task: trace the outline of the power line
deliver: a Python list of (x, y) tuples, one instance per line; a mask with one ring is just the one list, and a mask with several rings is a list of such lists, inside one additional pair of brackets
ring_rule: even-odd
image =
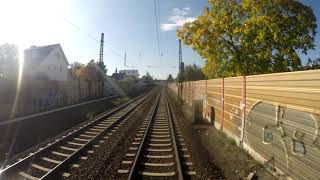
[(97, 39), (89, 33), (78, 26), (63, 16), (59, 14), (57, 15), (60, 17), (66, 22), (75, 28), (79, 31), (87, 35), (88, 37), (97, 42), (99, 42), (99, 40)]
[[(86, 35), (93, 40), (99, 43), (101, 42), (95, 37), (86, 31), (84, 30), (80, 27), (63, 16), (61, 14), (57, 13), (56, 13), (58, 16), (70, 25), (77, 29), (79, 31)], [(119, 53), (109, 44), (104, 44), (107, 46), (108, 46), (111, 51), (116, 55), (122, 58), (124, 57)]]
[(157, 39), (158, 49), (159, 56), (161, 56), (160, 53), (160, 44), (159, 31), (159, 27), (158, 23), (159, 25), (158, 18), (157, 8), (158, 10), (156, 0), (154, 0), (154, 10), (155, 14), (156, 26)]

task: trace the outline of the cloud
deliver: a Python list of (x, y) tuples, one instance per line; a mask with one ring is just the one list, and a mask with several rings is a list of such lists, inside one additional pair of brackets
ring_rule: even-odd
[(160, 27), (162, 31), (168, 31), (175, 30), (182, 26), (184, 23), (188, 22), (192, 22), (196, 20), (196, 18), (195, 17), (191, 17), (189, 16), (191, 12), (191, 8), (189, 7), (186, 7), (182, 8), (174, 8), (171, 13), (171, 15), (168, 19), (169, 23), (162, 23), (160, 26)]

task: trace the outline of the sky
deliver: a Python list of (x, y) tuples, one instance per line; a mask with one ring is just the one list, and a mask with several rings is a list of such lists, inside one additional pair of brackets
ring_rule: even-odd
[[(92, 59), (98, 60), (99, 55), (100, 37), (101, 33), (104, 32), (104, 62), (108, 69), (107, 74), (111, 75), (116, 69), (120, 70), (125, 69), (138, 69), (140, 74), (143, 75), (148, 71), (155, 78), (162, 79), (166, 78), (169, 74), (176, 76), (178, 69), (178, 42), (175, 30), (180, 27), (185, 22), (192, 21), (201, 14), (202, 10), (207, 4), (207, 0), (155, 0), (157, 5), (155, 9), (153, 0), (58, 0), (0, 0), (0, 44), (9, 43), (13, 43), (18, 45), (21, 56), (24, 49), (34, 45), (39, 46), (60, 43), (70, 64), (76, 61), (86, 64)], [(203, 66), (204, 62), (192, 48), (183, 46), (183, 61), (187, 64), (195, 64)], [(320, 26), (320, 1), (316, 0), (300, 0), (304, 3), (312, 7), (317, 18), (318, 30)], [(315, 40), (316, 49), (309, 51), (307, 56), (301, 55), (303, 61), (310, 57), (312, 59), (316, 57), (320, 57), (320, 34), (318, 33)], [(124, 56), (126, 52), (126, 66), (124, 66)]]

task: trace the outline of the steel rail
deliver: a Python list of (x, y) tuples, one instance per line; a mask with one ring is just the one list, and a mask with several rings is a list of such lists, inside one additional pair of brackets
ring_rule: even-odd
[(168, 115), (168, 119), (170, 126), (171, 136), (174, 149), (176, 165), (177, 170), (178, 174), (178, 178), (179, 180), (183, 180), (184, 179), (182, 170), (182, 166), (181, 166), (179, 154), (177, 145), (174, 131), (172, 120), (171, 113), (171, 109), (169, 105), (167, 95), (166, 98), (166, 104)]
[(108, 130), (114, 127), (118, 122), (124, 118), (145, 101), (150, 95), (150, 94), (146, 97), (139, 103), (124, 114), (115, 121), (107, 128), (103, 131), (98, 134), (78, 150), (72, 154), (63, 161), (57, 166), (50, 171), (41, 178), (39, 179), (51, 179), (57, 177), (58, 173), (64, 168), (70, 164), (70, 162), (74, 161), (75, 159), (79, 157), (80, 154), (88, 148), (91, 144), (102, 136), (102, 134)]
[(149, 119), (149, 121), (147, 127), (140, 144), (135, 157), (131, 168), (130, 171), (128, 178), (128, 180), (135, 179), (134, 177), (136, 173), (137, 165), (138, 167), (138, 162), (142, 153), (142, 150), (146, 142), (147, 137), (147, 133), (148, 134), (153, 120), (156, 114), (156, 112), (160, 103), (160, 98), (162, 93), (161, 92), (157, 99), (155, 106), (153, 108), (152, 113)]
[(73, 153), (67, 158), (48, 172), (43, 176), (38, 179), (45, 179), (56, 176), (60, 169), (60, 167), (64, 166), (71, 161), (76, 158), (88, 147), (106, 131), (113, 127), (113, 126), (136, 108), (142, 103), (145, 102), (148, 97), (150, 97), (151, 93), (147, 93), (149, 94), (144, 94), (135, 98), (127, 103), (110, 111), (104, 115), (95, 119), (84, 126), (71, 132), (67, 135), (45, 147), (39, 148), (39, 150), (33, 153), (11, 165), (8, 166), (0, 171), (0, 179), (4, 178), (6, 177), (27, 165), (35, 158), (40, 157), (44, 154), (49, 152), (72, 137), (82, 132), (86, 129), (97, 123), (104, 118), (109, 117), (130, 105), (139, 99), (143, 98), (143, 100), (129, 110), (123, 115), (115, 121), (108, 127), (98, 134), (83, 146), (79, 149)]

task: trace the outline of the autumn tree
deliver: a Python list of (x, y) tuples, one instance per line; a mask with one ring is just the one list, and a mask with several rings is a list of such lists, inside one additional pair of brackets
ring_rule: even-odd
[(314, 48), (314, 39), (316, 32), (316, 18), (313, 12), (312, 8), (294, 0), (262, 0), (258, 1), (254, 0), (209, 0), (209, 7), (205, 8), (202, 15), (197, 18), (194, 22), (190, 22), (183, 25), (182, 29), (177, 31), (178, 37), (182, 39), (186, 45), (190, 45), (203, 58), (207, 60), (204, 69), (205, 74), (210, 78), (243, 75), (278, 72), (297, 70), (301, 68), (301, 61), (298, 55), (298, 51), (307, 54), (307, 50)]
[[(185, 81), (191, 81), (202, 80), (206, 79), (205, 75), (202, 71), (202, 69), (198, 66), (194, 64), (192, 65), (186, 65), (184, 69), (184, 72), (182, 74), (183, 78), (181, 78)], [(182, 75), (178, 74), (178, 77)]]
[(85, 65), (79, 62), (76, 61), (74, 62), (70, 65), (73, 77), (78, 78), (80, 77), (81, 71), (85, 66)]

